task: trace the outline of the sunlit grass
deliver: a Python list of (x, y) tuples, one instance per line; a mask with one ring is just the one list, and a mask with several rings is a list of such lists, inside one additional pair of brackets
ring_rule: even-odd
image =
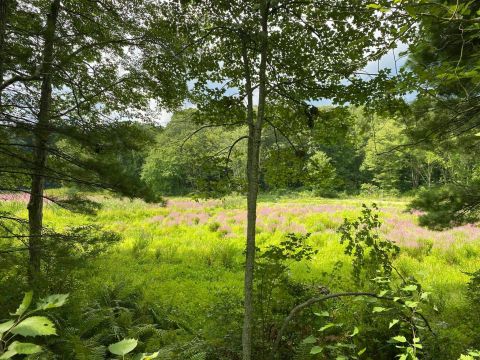
[[(188, 320), (192, 327), (205, 334), (215, 332), (218, 324), (207, 316), (226, 293), (241, 301), (243, 286), (243, 254), (246, 222), (245, 201), (239, 197), (197, 202), (184, 198), (169, 199), (166, 207), (135, 200), (117, 199), (97, 196), (103, 205), (96, 217), (70, 213), (52, 204), (45, 205), (45, 225), (61, 230), (89, 222), (94, 222), (122, 235), (122, 240), (88, 266), (80, 275), (83, 288), (78, 291), (94, 299), (98, 290), (106, 286), (124, 283), (139, 294), (144, 304), (153, 304), (174, 313), (179, 318)], [(403, 250), (395, 265), (400, 271), (416, 278), (427, 291), (431, 291), (439, 312), (439, 319), (456, 322), (456, 314), (467, 309), (466, 288), (468, 273), (480, 268), (480, 227), (470, 225), (442, 232), (431, 231), (417, 226), (418, 214), (405, 212), (407, 201), (396, 199), (321, 199), (309, 197), (273, 199), (265, 196), (259, 203), (257, 241), (259, 249), (280, 242), (288, 232), (310, 233), (309, 244), (319, 251), (310, 262), (292, 265), (292, 277), (300, 282), (327, 285), (333, 291), (349, 290), (357, 285), (349, 278), (351, 260), (345, 255), (336, 230), (345, 217), (354, 218), (360, 214), (361, 204), (376, 202), (381, 210), (381, 218), (384, 224), (381, 230), (382, 236), (398, 243)], [(2, 208), (26, 217), (25, 202), (2, 202)], [(345, 265), (339, 270), (345, 280), (339, 283), (331, 280), (331, 273), (339, 260)]]

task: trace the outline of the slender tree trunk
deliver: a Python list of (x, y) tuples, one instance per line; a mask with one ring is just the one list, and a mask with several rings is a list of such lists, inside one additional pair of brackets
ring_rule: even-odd
[(53, 0), (50, 7), (45, 30), (43, 56), (41, 67), (42, 77), (39, 111), (37, 122), (33, 132), (34, 142), (35, 148), (33, 156), (34, 165), (32, 178), (30, 199), (28, 204), (29, 226), (29, 280), (30, 286), (37, 287), (41, 268), (42, 246), (43, 214), (43, 200), (45, 184), (45, 178), (44, 173), (47, 160), (47, 144), (49, 136), (49, 132), (48, 128), (50, 117), (52, 98), (52, 67), (54, 48), (55, 35), (60, 7), (60, 0)]
[[(6, 51), (5, 46), (6, 32), (6, 28), (8, 12), (8, 4), (10, 0), (0, 0), (0, 84), (2, 84), (4, 78)], [(1, 90), (0, 93), (0, 106), (2, 102), (1, 99)]]
[(246, 87), (248, 100), (249, 133), (247, 159), (247, 181), (248, 185), (247, 206), (247, 232), (246, 255), (244, 286), (244, 320), (242, 338), (243, 360), (252, 360), (252, 340), (254, 309), (254, 271), (256, 244), (256, 230), (257, 202), (259, 183), (259, 159), (262, 129), (265, 116), (266, 88), (266, 70), (268, 51), (268, 0), (262, 0), (260, 8), (261, 20), (261, 30), (260, 53), (261, 57), (259, 71), (259, 98), (257, 116), (255, 121), (253, 115), (253, 97), (248, 60), (247, 50), (244, 46), (244, 65), (246, 68)]

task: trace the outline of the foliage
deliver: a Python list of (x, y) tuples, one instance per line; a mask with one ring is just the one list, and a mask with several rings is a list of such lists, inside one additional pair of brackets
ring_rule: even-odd
[(31, 337), (57, 335), (56, 327), (52, 321), (47, 317), (33, 314), (46, 310), (63, 306), (67, 300), (69, 294), (63, 294), (51, 295), (38, 301), (36, 306), (33, 310), (29, 310), (33, 299), (33, 292), (26, 292), (22, 302), (14, 313), (10, 313), (14, 318), (5, 322), (0, 325), (0, 359), (10, 359), (18, 354), (23, 355), (37, 354), (43, 351), (42, 347), (33, 343), (21, 342), (16, 340), (16, 336)]
[[(114, 230), (123, 234), (120, 239), (109, 245), (110, 250), (84, 260), (82, 266), (73, 268), (75, 281), (70, 289), (72, 299), (58, 315), (58, 337), (49, 337), (42, 345), (46, 351), (41, 358), (70, 360), (69, 356), (87, 360), (104, 360), (108, 345), (125, 338), (138, 339), (139, 343), (135, 352), (146, 353), (161, 351), (160, 358), (170, 360), (187, 359), (195, 354), (206, 353), (208, 359), (237, 360), (241, 351), (242, 295), (242, 257), (245, 220), (245, 202), (236, 197), (223, 200), (194, 201), (183, 198), (169, 198), (166, 206), (92, 194), (102, 205), (92, 221), (105, 230)], [(472, 293), (466, 291), (469, 275), (478, 269), (480, 231), (476, 226), (461, 227), (443, 232), (430, 231), (417, 226), (418, 213), (404, 212), (408, 199), (371, 199), (365, 198), (319, 199), (307, 194), (281, 196), (264, 195), (260, 198), (259, 219), (259, 247), (264, 250), (287, 240), (286, 234), (296, 232), (298, 238), (301, 234), (312, 233), (304, 243), (319, 252), (309, 260), (283, 262), (289, 267), (280, 277), (265, 276), (265, 286), (271, 283), (274, 287), (269, 305), (266, 291), (262, 302), (256, 283), (257, 302), (265, 304), (267, 322), (263, 327), (260, 308), (256, 306), (256, 349), (270, 359), (269, 349), (278, 328), (291, 309), (299, 303), (327, 293), (362, 290), (380, 294), (382, 289), (370, 280), (379, 275), (368, 269), (369, 250), (365, 249), (367, 267), (360, 272), (363, 284), (351, 277), (353, 258), (344, 253), (346, 243), (340, 244), (340, 235), (334, 232), (347, 216), (352, 222), (361, 216), (362, 203), (377, 202), (383, 225), (379, 231), (381, 238), (394, 241), (403, 249), (394, 260), (394, 267), (403, 274), (413, 275), (422, 286), (421, 290), (430, 292), (431, 305), (420, 303), (421, 310), (436, 333), (436, 338), (422, 330), (422, 343), (426, 355), (439, 360), (455, 359), (478, 344), (478, 323)], [(377, 304), (370, 304), (368, 300), (352, 301), (345, 298), (326, 302), (301, 313), (291, 323), (279, 350), (287, 358), (311, 358), (310, 348), (300, 342), (311, 334), (318, 337), (318, 329), (330, 322), (343, 325), (342, 336), (351, 334), (356, 325), (359, 329), (358, 350), (367, 347), (366, 355), (383, 360), (390, 360), (398, 349), (388, 343), (390, 337), (399, 335), (397, 327), (388, 328), (390, 321), (401, 317), (390, 300), (379, 300)], [(22, 288), (18, 283), (17, 266), (8, 262), (9, 257), (1, 257), (2, 319), (8, 319), (7, 309), (14, 308)], [(52, 228), (61, 229), (85, 223), (87, 218), (50, 205), (45, 210), (45, 224)], [(21, 200), (1, 201), (1, 207), (10, 211), (23, 211)], [(386, 312), (371, 314), (375, 306), (395, 308)], [(400, 286), (394, 271), (391, 285), (397, 294)], [(133, 252), (134, 244), (142, 239), (144, 243), (137, 252)], [(336, 335), (337, 328), (329, 328), (325, 336)], [(216, 231), (210, 231), (210, 225), (214, 221), (220, 226)], [(318, 317), (323, 311), (328, 311), (330, 318)], [(422, 247), (427, 240), (431, 245), (428, 252)], [(401, 334), (410, 340), (406, 326)], [(439, 311), (430, 309), (434, 303)], [(259, 263), (267, 259), (257, 258)], [(406, 276), (409, 285), (413, 281)], [(391, 351), (386, 352), (385, 343)]]
[[(130, 353), (132, 351), (137, 347), (138, 341), (134, 339), (125, 339), (113, 344), (108, 346), (108, 350), (113, 354), (122, 356), (122, 359), (124, 359), (126, 354)], [(136, 354), (133, 358), (135, 360), (151, 360), (156, 358), (159, 356), (159, 352), (149, 354), (145, 353), (140, 353)]]
[(409, 133), (412, 139), (411, 144), (421, 144), (429, 150), (440, 154), (447, 170), (443, 176), (445, 188), (422, 192), (415, 204), (429, 213), (423, 218), (426, 225), (433, 227), (446, 227), (478, 219), (479, 198), (474, 195), (470, 198), (464, 194), (477, 194), (478, 183), (475, 179), (478, 158), (472, 158), (468, 155), (478, 152), (479, 103), (478, 99), (479, 89), (477, 85), (480, 74), (478, 64), (478, 18), (479, 4), (475, 1), (458, 2), (457, 1), (408, 2), (404, 3), (407, 13), (420, 25), (411, 34), (408, 62), (400, 77), (400, 91), (414, 91), (418, 93), (416, 100), (405, 118)]
[[(270, 346), (279, 327), (278, 323), (287, 315), (294, 302), (312, 295), (319, 289), (310, 285), (297, 282), (292, 278), (290, 273), (293, 263), (310, 262), (318, 252), (308, 242), (310, 234), (303, 235), (290, 233), (286, 235), (285, 239), (274, 245), (270, 245), (259, 253), (256, 268), (257, 275), (256, 280), (257, 301), (256, 316), (258, 325), (256, 331), (259, 337), (256, 343), (257, 348), (256, 353), (258, 357), (268, 359), (270, 355)], [(283, 351), (286, 353), (291, 352), (294, 343), (298, 343), (300, 339), (291, 338), (292, 345)], [(305, 326), (299, 320), (299, 326)]]
[[(422, 355), (423, 347), (420, 334), (427, 329), (432, 331), (429, 324), (420, 311), (421, 305), (429, 302), (429, 293), (422, 290), (420, 285), (413, 279), (406, 279), (393, 266), (394, 259), (398, 256), (400, 249), (387, 240), (381, 240), (378, 231), (381, 224), (378, 215), (373, 213), (369, 207), (363, 205), (362, 214), (353, 222), (346, 219), (338, 231), (341, 235), (340, 243), (347, 242), (346, 253), (353, 256), (353, 276), (358, 282), (361, 269), (366, 266), (364, 259), (366, 250), (370, 251), (371, 265), (378, 275), (369, 281), (378, 294), (373, 293), (362, 299), (375, 317), (389, 318), (387, 334), (393, 331), (385, 346), (390, 349), (383, 349), (384, 354), (388, 352), (403, 360), (411, 359), (418, 360)], [(355, 326), (352, 333), (347, 335), (342, 323), (330, 322), (324, 324), (319, 330), (321, 337), (311, 336), (305, 339), (303, 343), (316, 344), (311, 348), (310, 355), (324, 354), (329, 358), (358, 359), (365, 353), (369, 354), (371, 346), (366, 339), (362, 339), (360, 328)], [(392, 275), (393, 268), (401, 279), (398, 285)], [(316, 316), (330, 318), (330, 313), (324, 311)], [(365, 294), (352, 292), (350, 296), (365, 296)], [(335, 339), (334, 343), (328, 339), (327, 333)], [(376, 341), (381, 344), (382, 340), (379, 336)], [(373, 210), (379, 209), (373, 204)], [(385, 306), (385, 300), (390, 303)]]
[(190, 109), (175, 113), (172, 119), (157, 137), (155, 146), (150, 151), (142, 170), (142, 177), (145, 181), (156, 193), (170, 195), (179, 195), (192, 194), (198, 197), (217, 197), (234, 190), (242, 187), (244, 180), (242, 168), (244, 161), (244, 151), (240, 144), (231, 152), (228, 160), (224, 154), (219, 153), (219, 149), (228, 149), (230, 144), (238, 137), (239, 130), (220, 131), (220, 129), (204, 129), (196, 132), (197, 128), (191, 120), (196, 114), (195, 110)]
[(392, 242), (381, 238), (380, 232), (381, 222), (379, 217), (377, 204), (373, 203), (370, 208), (362, 203), (362, 215), (355, 220), (344, 219), (344, 222), (338, 230), (341, 236), (340, 243), (346, 243), (345, 253), (354, 257), (353, 264), (353, 274), (359, 280), (361, 270), (368, 263), (373, 271), (381, 269), (387, 275), (391, 274), (393, 261), (398, 255), (400, 248)]

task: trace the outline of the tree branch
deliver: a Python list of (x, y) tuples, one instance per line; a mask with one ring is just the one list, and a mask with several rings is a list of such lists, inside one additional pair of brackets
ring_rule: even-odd
[[(336, 293), (327, 295), (322, 297), (318, 297), (312, 298), (298, 305), (291, 310), (289, 314), (285, 319), (278, 333), (272, 348), (272, 357), (275, 358), (277, 354), (279, 345), (282, 339), (282, 337), (289, 323), (299, 312), (308, 307), (314, 304), (325, 301), (330, 299), (344, 297), (349, 297), (364, 296), (371, 297), (383, 300), (395, 301), (403, 305), (403, 300), (396, 300), (393, 298), (379, 296), (378, 294), (366, 292), (345, 292), (343, 293)], [(434, 334), (435, 334), (426, 318), (420, 313), (416, 312), (422, 319), (429, 330)]]

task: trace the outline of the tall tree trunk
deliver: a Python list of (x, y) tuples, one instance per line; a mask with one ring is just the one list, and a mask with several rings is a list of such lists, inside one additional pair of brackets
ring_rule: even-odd
[[(253, 118), (253, 98), (251, 82), (249, 71), (246, 72), (246, 82), (248, 101), (249, 133), (247, 159), (247, 181), (248, 185), (247, 206), (247, 232), (245, 273), (244, 284), (244, 320), (242, 338), (243, 360), (252, 360), (252, 341), (254, 306), (254, 272), (256, 241), (256, 224), (257, 202), (259, 183), (259, 156), (261, 144), (261, 136), (265, 114), (266, 92), (266, 70), (268, 51), (268, 0), (262, 0), (260, 8), (261, 22), (260, 60), (259, 75), (259, 96), (257, 117), (255, 122)], [(244, 46), (244, 66), (249, 67), (248, 62), (248, 55)]]
[(50, 11), (48, 15), (44, 37), (43, 57), (41, 67), (42, 79), (40, 99), (38, 119), (33, 132), (34, 142), (35, 148), (33, 157), (34, 165), (32, 169), (32, 177), (30, 198), (28, 204), (29, 226), (29, 280), (30, 286), (34, 287), (38, 286), (38, 279), (40, 274), (42, 251), (43, 209), (43, 200), (45, 184), (45, 178), (44, 174), (47, 160), (47, 144), (49, 136), (49, 127), (52, 97), (52, 66), (54, 55), (54, 49), (55, 35), (60, 7), (60, 0), (53, 0), (50, 7)]
[[(6, 55), (5, 43), (6, 35), (6, 30), (8, 11), (8, 4), (11, 0), (0, 0), (0, 84), (3, 84)], [(0, 89), (0, 106), (1, 104), (1, 91)]]

